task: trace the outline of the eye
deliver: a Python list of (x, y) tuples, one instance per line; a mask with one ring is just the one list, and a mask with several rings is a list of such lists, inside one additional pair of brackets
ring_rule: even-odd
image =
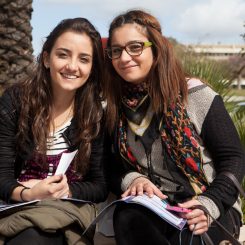
[(122, 48), (118, 47), (112, 47), (111, 49), (111, 53), (113, 57), (115, 55), (116, 56), (120, 54), (121, 54), (122, 50)]
[(56, 55), (60, 58), (65, 59), (67, 56), (67, 54), (62, 52), (63, 53), (59, 53)]
[(127, 49), (131, 52), (136, 53), (140, 52), (142, 49), (142, 45), (139, 43), (132, 43), (127, 45)]
[(83, 56), (81, 57), (80, 58), (80, 62), (86, 64), (91, 62), (91, 58)]

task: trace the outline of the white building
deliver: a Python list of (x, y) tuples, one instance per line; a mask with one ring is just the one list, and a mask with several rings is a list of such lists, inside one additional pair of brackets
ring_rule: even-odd
[(194, 52), (203, 56), (207, 56), (205, 57), (210, 58), (217, 60), (223, 60), (228, 59), (234, 56), (239, 55), (243, 52), (245, 52), (245, 45), (234, 45), (216, 44), (212, 45), (196, 44), (192, 44), (194, 45), (189, 45), (187, 46), (188, 50), (192, 50)]
[[(239, 56), (243, 53), (245, 53), (245, 44), (243, 45), (235, 45), (215, 44), (214, 45), (208, 44), (195, 44), (191, 45), (187, 45), (187, 50), (193, 52), (198, 55), (211, 59), (216, 60), (227, 60), (232, 57)], [(238, 78), (233, 81), (233, 85), (235, 88), (239, 84), (239, 87), (245, 88), (245, 80), (244, 76), (240, 75)], [(239, 83), (238, 82), (239, 79)]]

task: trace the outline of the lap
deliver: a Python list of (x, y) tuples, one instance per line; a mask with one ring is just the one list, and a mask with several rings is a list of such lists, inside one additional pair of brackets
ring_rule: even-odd
[(24, 230), (16, 235), (16, 236), (6, 239), (5, 244), (6, 245), (26, 245), (28, 240), (28, 244), (37, 245), (66, 245), (67, 243), (66, 244), (65, 238), (62, 232), (58, 231), (54, 233), (48, 233), (40, 230), (40, 229), (33, 227), (34, 228), (29, 228)]
[[(189, 244), (191, 240), (193, 245), (197, 245), (202, 244), (201, 236), (192, 236), (192, 232), (186, 227), (182, 232), (170, 225), (157, 215), (150, 210), (140, 205), (136, 204), (129, 204), (121, 203), (115, 208), (114, 219), (114, 223), (115, 237), (118, 245), (131, 244), (152, 244), (170, 244), (174, 245), (185, 244)], [(226, 239), (226, 237), (222, 230), (213, 223), (209, 229), (208, 233), (211, 238), (214, 242), (214, 244), (219, 244), (219, 242)], [(231, 217), (227, 214), (219, 219), (219, 220), (225, 227), (228, 231), (232, 232), (234, 225), (231, 221)], [(234, 209), (234, 215), (240, 216)], [(239, 220), (239, 217), (236, 218)]]

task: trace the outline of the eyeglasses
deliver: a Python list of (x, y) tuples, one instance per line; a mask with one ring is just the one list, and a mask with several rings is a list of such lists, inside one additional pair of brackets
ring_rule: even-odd
[(117, 46), (116, 46), (106, 49), (107, 54), (110, 59), (116, 59), (120, 58), (123, 51), (125, 49), (127, 53), (131, 56), (138, 56), (142, 54), (144, 48), (149, 47), (153, 45), (153, 43), (149, 41), (143, 42), (136, 41), (129, 43), (123, 47)]

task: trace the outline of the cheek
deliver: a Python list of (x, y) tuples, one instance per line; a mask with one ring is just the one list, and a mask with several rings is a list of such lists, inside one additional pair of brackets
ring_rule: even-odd
[(88, 77), (92, 72), (92, 65), (87, 67), (86, 66), (85, 72)]
[(118, 63), (115, 59), (113, 62), (112, 60), (112, 66), (118, 74), (120, 71), (118, 68)]
[(118, 61), (119, 60), (115, 59), (113, 60), (112, 61), (112, 66), (116, 69), (118, 62)]
[(146, 72), (148, 73), (150, 71), (153, 64), (153, 57), (149, 57), (151, 58), (146, 59), (145, 66), (146, 67), (144, 67)]

